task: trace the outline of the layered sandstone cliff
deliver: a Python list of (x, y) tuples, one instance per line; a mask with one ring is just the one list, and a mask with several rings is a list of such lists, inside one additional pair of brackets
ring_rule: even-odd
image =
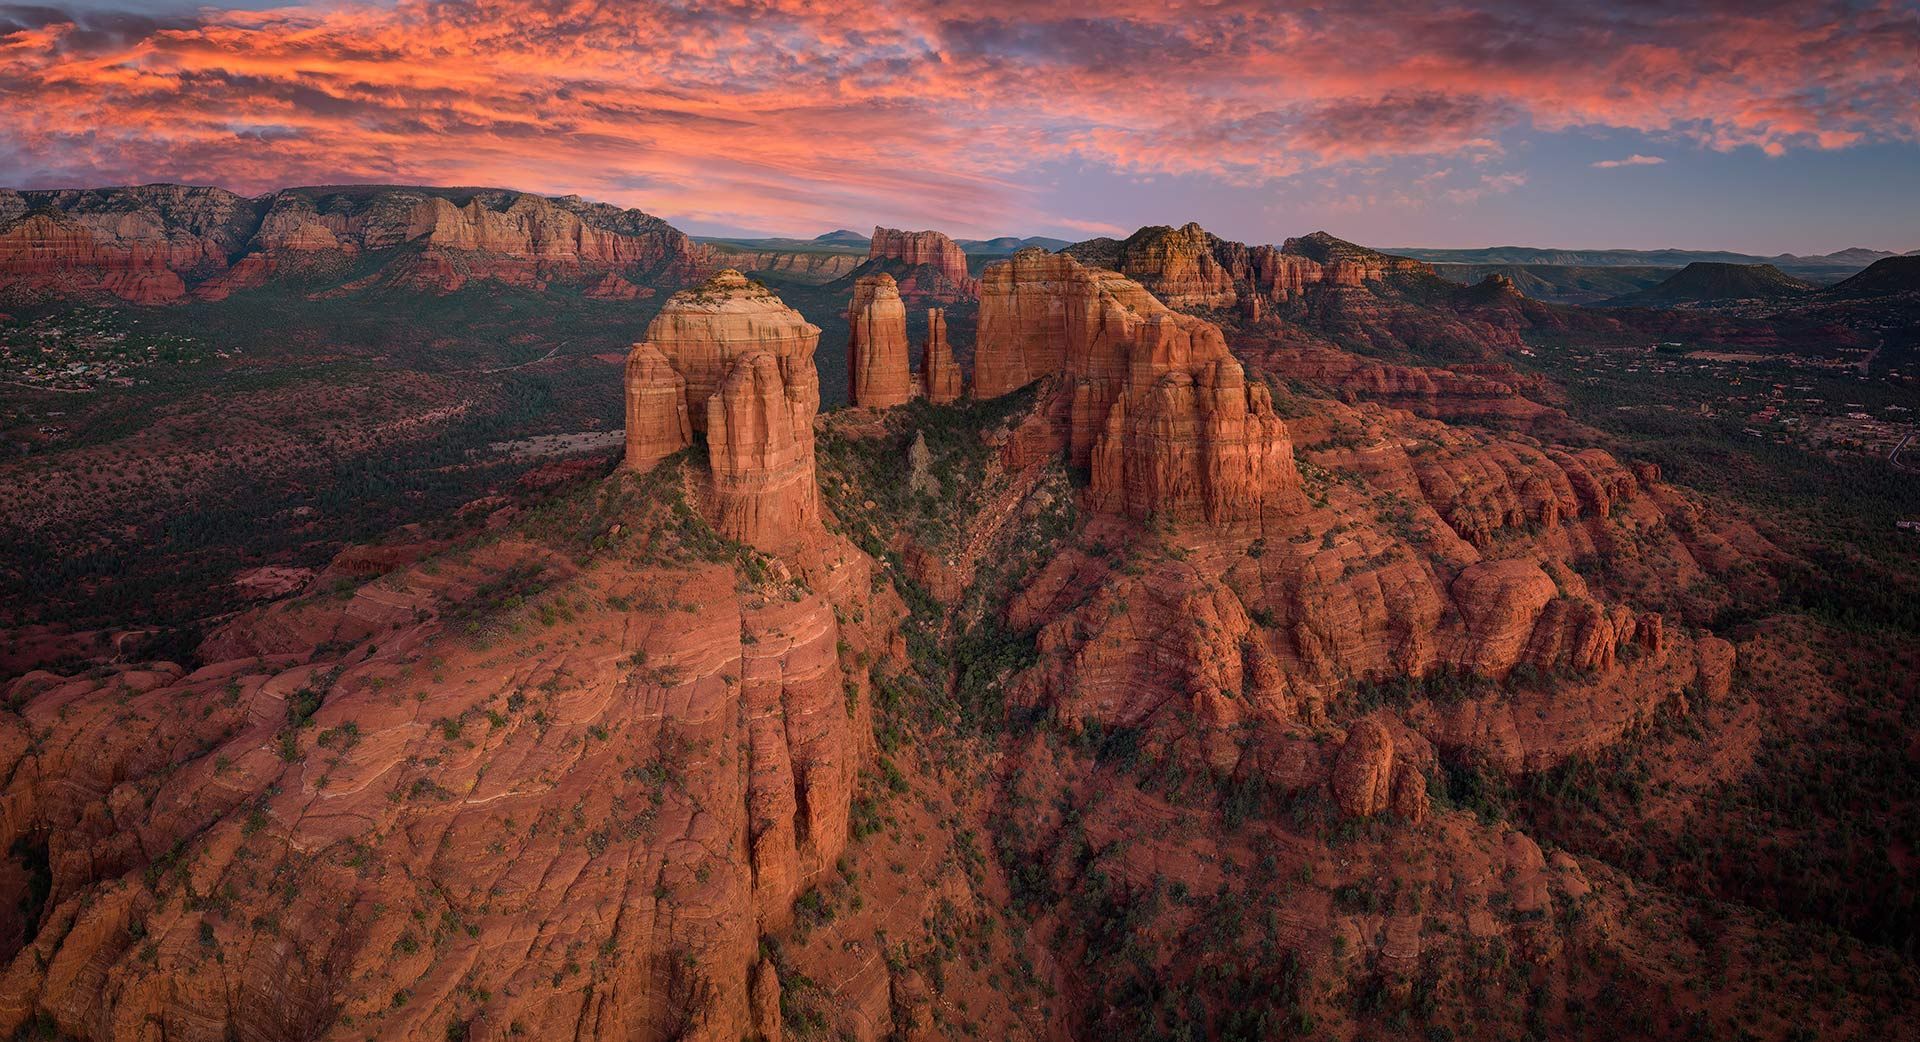
[(390, 187), (290, 189), (249, 199), (216, 189), (157, 185), (137, 188), (0, 194), (0, 283), (9, 295), (109, 295), (135, 303), (169, 303), (191, 295), (216, 300), (280, 276), (317, 280), (343, 273), (357, 257), (384, 257), (386, 262), (342, 290), (378, 284), (447, 292), (479, 279), (542, 289), (556, 282), (582, 283), (615, 300), (638, 296), (643, 284), (679, 285), (707, 268), (707, 251), (663, 221), (645, 214), (569, 197), (550, 198), (509, 191)]
[(918, 376), (919, 391), (935, 404), (947, 404), (960, 398), (964, 391), (962, 370), (954, 356), (947, 338), (947, 328), (944, 309), (930, 308), (927, 313), (927, 336), (923, 346), (921, 369)]
[(872, 408), (887, 408), (907, 402), (914, 394), (906, 322), (906, 310), (893, 277), (882, 272), (857, 278), (848, 315), (850, 338), (848, 346), (849, 390), (854, 405)]
[[(629, 355), (627, 386), (627, 466), (642, 472), (689, 443), (694, 432), (705, 433), (712, 485), (711, 511), (715, 527), (728, 537), (768, 548), (818, 529), (820, 519), (815, 474), (813, 420), (819, 405), (818, 377), (812, 361), (820, 331), (764, 287), (729, 269), (670, 299)], [(904, 316), (902, 312), (901, 347), (904, 352)]]

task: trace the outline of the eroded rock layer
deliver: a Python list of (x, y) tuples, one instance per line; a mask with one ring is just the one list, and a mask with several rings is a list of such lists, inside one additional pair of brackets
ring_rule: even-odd
[(972, 299), (978, 296), (979, 282), (969, 276), (965, 252), (946, 235), (937, 231), (906, 231), (876, 227), (870, 241), (868, 260), (857, 271), (861, 273), (888, 271), (896, 276), (902, 296), (954, 301)]
[[(589, 556), (548, 546), (516, 526), (471, 553), (438, 554), (351, 593), (283, 602), (230, 622), (204, 645), (209, 665), (191, 672), (169, 663), (70, 677), (31, 673), (6, 690), (21, 710), (0, 721), (0, 841), (46, 848), (46, 912), (0, 982), (0, 1032), (37, 1029), (74, 1039), (369, 1038), (399, 1042), (479, 1032), (610, 1040), (739, 1040), (767, 1023), (761, 937), (787, 928), (796, 896), (832, 870), (848, 843), (853, 784), (873, 742), (863, 697), (866, 656), (885, 656), (900, 607), (861, 553), (823, 533), (751, 574), (703, 553), (671, 506), (679, 478), (619, 471), (592, 495), (624, 522)], [(777, 364), (763, 352), (742, 378), (777, 380)], [(513, 606), (497, 603), (502, 582), (517, 582)], [(561, 610), (566, 626), (540, 624)]]

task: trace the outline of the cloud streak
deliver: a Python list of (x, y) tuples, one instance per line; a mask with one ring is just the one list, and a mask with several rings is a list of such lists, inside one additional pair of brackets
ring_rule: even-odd
[(1636, 153), (1622, 159), (1612, 159), (1593, 162), (1591, 166), (1598, 169), (1607, 169), (1625, 167), (1661, 165), (1667, 161), (1663, 158), (1658, 156), (1644, 155)]
[[(1260, 187), (1297, 175), (1413, 156), (1485, 162), (1512, 136), (1606, 128), (1770, 154), (1920, 138), (1920, 13), (1896, 1), (1714, 4), (1683, 13), (1635, 3), (1610, 11), (1572, 0), (1465, 5), (1365, 2), (1278, 8), (1264, 0), (1116, 0), (1085, 16), (1031, 0), (965, 8), (933, 0), (858, 5), (807, 0), (727, 0), (717, 3), (595, 3), (588, 0), (353, 0), (309, 6), (157, 16), (88, 14), (58, 7), (0, 7), (0, 182), (34, 185), (179, 180), (258, 190), (290, 184), (373, 180), (502, 185), (612, 199), (687, 219), (797, 232), (858, 216), (969, 233), (1071, 223), (1079, 215), (1036, 212), (1038, 168), (1086, 163), (1107, 171)], [(1514, 187), (1494, 179), (1466, 191), (1476, 197)], [(1594, 167), (1646, 165), (1660, 159), (1636, 155)]]

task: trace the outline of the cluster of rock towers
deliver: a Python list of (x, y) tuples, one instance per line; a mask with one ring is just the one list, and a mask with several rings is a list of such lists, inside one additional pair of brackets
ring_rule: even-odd
[(872, 408), (888, 408), (902, 404), (918, 394), (939, 405), (959, 399), (963, 390), (963, 377), (947, 339), (945, 314), (942, 308), (929, 308), (921, 371), (916, 374), (910, 371), (906, 308), (895, 279), (886, 273), (858, 277), (848, 315), (851, 332), (849, 343), (849, 391), (854, 405)]
[[(993, 398), (1045, 379), (1037, 417), (1048, 445), (1091, 474), (1090, 507), (1143, 521), (1255, 527), (1270, 512), (1293, 512), (1304, 504), (1286, 425), (1275, 415), (1267, 387), (1248, 380), (1217, 325), (1172, 311), (1138, 284), (1112, 271), (1084, 267), (1068, 256), (1031, 248), (989, 268), (981, 281), (973, 395)], [(723, 535), (764, 547), (820, 525), (812, 430), (820, 395), (813, 357), (820, 331), (764, 287), (729, 269), (670, 300), (629, 356), (626, 379), (628, 466), (645, 471), (705, 433), (713, 477), (711, 515)], [(920, 372), (911, 371), (905, 307), (896, 279), (885, 273), (858, 277), (850, 306), (849, 385), (854, 406), (886, 410), (922, 395), (937, 404), (960, 399), (965, 385), (939, 308), (929, 309)]]

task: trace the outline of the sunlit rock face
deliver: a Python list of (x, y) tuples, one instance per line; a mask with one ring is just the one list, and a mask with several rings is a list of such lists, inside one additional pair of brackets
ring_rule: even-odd
[[(812, 361), (820, 331), (764, 287), (729, 269), (670, 299), (629, 356), (627, 381), (628, 467), (645, 471), (704, 432), (711, 472), (710, 514), (717, 528), (728, 537), (764, 547), (819, 528), (818, 494), (815, 479), (813, 420), (819, 405), (818, 377)], [(904, 354), (904, 313), (899, 344)]]
[(851, 333), (848, 349), (849, 385), (854, 405), (872, 408), (888, 408), (908, 401), (914, 392), (906, 325), (906, 309), (893, 276), (883, 273), (858, 277), (848, 316)]
[(1172, 311), (1136, 283), (1113, 272), (1084, 267), (1069, 256), (1028, 249), (987, 270), (983, 283), (974, 382), (977, 397), (995, 397), (1047, 376), (1059, 376), (1050, 415), (1073, 464), (1091, 469), (1090, 503), (1098, 510), (1142, 520), (1226, 525), (1257, 521), (1270, 511), (1291, 511), (1302, 503), (1285, 424), (1274, 414), (1268, 389), (1248, 382), (1217, 325)]

